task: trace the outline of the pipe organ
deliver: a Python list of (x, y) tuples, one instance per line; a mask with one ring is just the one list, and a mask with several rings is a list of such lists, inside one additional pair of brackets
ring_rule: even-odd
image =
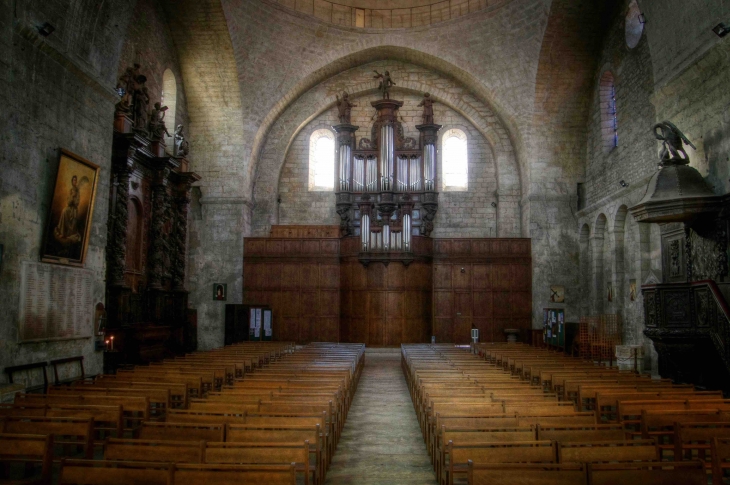
[(366, 266), (373, 261), (400, 261), (407, 265), (413, 261), (412, 236), (430, 236), (438, 206), (438, 194), (436, 190), (436, 139), (441, 126), (436, 124), (424, 124), (415, 126), (420, 133), (419, 141), (405, 136), (403, 126), (398, 117), (398, 110), (404, 105), (400, 100), (382, 99), (370, 103), (376, 111), (376, 120), (373, 124), (370, 138), (356, 139), (355, 133), (360, 128), (345, 122), (332, 127), (338, 134), (336, 162), (338, 178), (336, 188), (337, 211), (341, 219), (341, 236), (358, 236), (360, 244), (359, 260)]

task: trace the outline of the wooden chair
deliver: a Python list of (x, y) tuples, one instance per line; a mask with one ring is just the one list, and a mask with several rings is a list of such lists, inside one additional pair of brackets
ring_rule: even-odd
[(316, 484), (320, 483), (320, 471), (316, 464), (310, 464), (309, 442), (305, 440), (303, 444), (273, 443), (208, 443), (205, 448), (205, 463), (212, 464), (259, 464), (276, 465), (293, 463), (299, 473), (303, 474), (305, 485)]
[(180, 464), (175, 467), (173, 481), (173, 485), (199, 485), (204, 484), (227, 485), (296, 485), (296, 472), (294, 464), (274, 466), (270, 465), (244, 465), (206, 464), (202, 465), (186, 464)]
[(144, 462), (149, 461), (171, 463), (203, 463), (205, 441), (178, 441), (131, 439), (119, 439), (109, 438), (104, 445), (104, 460), (111, 460)]
[(472, 460), (468, 460), (468, 485), (587, 485), (587, 477), (585, 465), (579, 464), (475, 464)]
[(657, 446), (653, 440), (624, 440), (620, 441), (580, 442), (558, 442), (558, 463), (593, 463), (610, 462), (659, 461), (659, 454)]
[(707, 475), (701, 462), (684, 462), (680, 463), (654, 462), (652, 463), (591, 464), (587, 464), (589, 481), (590, 485), (606, 485), (629, 484), (652, 485), (707, 485)]
[(13, 479), (11, 483), (21, 483), (45, 485), (51, 485), (53, 435), (13, 434), (2, 434), (0, 436), (0, 483), (4, 483), (11, 478), (11, 463), (23, 463), (23, 474), (27, 476), (29, 468), (35, 465), (40, 465), (40, 475), (33, 477), (26, 477), (21, 480)]
[(58, 485), (173, 485), (173, 479), (174, 465), (169, 463), (151, 462), (115, 461), (95, 460), (78, 460), (66, 459), (61, 462), (61, 469)]

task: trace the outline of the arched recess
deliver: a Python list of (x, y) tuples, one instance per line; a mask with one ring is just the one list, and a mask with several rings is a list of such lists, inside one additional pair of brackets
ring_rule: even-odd
[(591, 311), (596, 314), (603, 313), (605, 308), (605, 302), (607, 298), (607, 281), (605, 275), (605, 257), (610, 254), (607, 250), (608, 240), (606, 237), (607, 219), (606, 215), (602, 213), (598, 215), (594, 224), (594, 229), (590, 243), (592, 262)]
[[(375, 94), (374, 86), (365, 75), (360, 75), (360, 71), (369, 73), (374, 69), (393, 69), (394, 60), (367, 64), (329, 79), (307, 92), (299, 99), (277, 120), (268, 137), (258, 165), (254, 190), (255, 207), (252, 224), (254, 233), (266, 234), (270, 223), (275, 223), (276, 190), (284, 161), (295, 136), (312, 120), (325, 111), (334, 108), (334, 94), (344, 89), (350, 94), (352, 99)], [(492, 150), (497, 169), (498, 192), (500, 196), (498, 207), (498, 218), (502, 218), (499, 211), (517, 211), (517, 218), (512, 222), (518, 226), (511, 229), (502, 237), (514, 237), (520, 235), (519, 221), (520, 173), (516, 157), (505, 128), (496, 122), (492, 111), (457, 83), (447, 77), (427, 71), (423, 80), (403, 78), (393, 92), (396, 96), (400, 93), (421, 95), (426, 90), (437, 103), (442, 103), (464, 117), (485, 137)], [(423, 72), (423, 67), (409, 64), (397, 63), (399, 69), (414, 67)], [(510, 197), (514, 197), (514, 204), (510, 204)]]
[(199, 184), (203, 189), (204, 198), (243, 198), (246, 194), (245, 186), (249, 183), (244, 173), (247, 169), (242, 153), (246, 134), (235, 57), (225, 15), (220, 0), (161, 0), (178, 53), (190, 123), (188, 132), (190, 139), (191, 169), (203, 177)]
[[(350, 46), (343, 47), (341, 52), (331, 56), (334, 60), (303, 78), (276, 103), (262, 120), (255, 136), (250, 154), (249, 172), (258, 183), (257, 168), (261, 161), (267, 141), (271, 136), (280, 117), (300, 103), (300, 99), (309, 96), (312, 91), (349, 70), (367, 64), (379, 61), (413, 64), (427, 69), (460, 87), (466, 95), (465, 99), (453, 99), (452, 104), (454, 109), (469, 119), (473, 105), (483, 106), (490, 114), (494, 124), (500, 126), (501, 130), (486, 130), (485, 135), (494, 146), (506, 145), (515, 158), (519, 158), (522, 166), (522, 158), (515, 153), (516, 139), (522, 136), (512, 115), (495, 102), (494, 97), (479, 79), (462, 69), (440, 58), (424, 52), (404, 47), (388, 45), (364, 49), (355, 53), (346, 53)], [(423, 82), (406, 79), (397, 79), (398, 87), (420, 92), (428, 89), (434, 99), (443, 101), (454, 97), (442, 88), (437, 95), (437, 86), (427, 88)], [(358, 86), (356, 92), (374, 91), (377, 85), (369, 72)], [(322, 102), (332, 105), (334, 92), (330, 91)], [(520, 176), (523, 169), (519, 168), (516, 173)]]
[[(176, 125), (177, 90), (177, 82), (174, 74), (169, 68), (164, 71), (163, 76), (162, 104), (168, 107), (165, 118), (166, 125), (169, 133), (173, 136)], [(168, 136), (165, 141), (169, 147), (172, 147), (172, 136)]]

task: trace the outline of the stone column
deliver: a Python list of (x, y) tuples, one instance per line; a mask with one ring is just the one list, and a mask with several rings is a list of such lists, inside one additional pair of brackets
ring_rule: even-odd
[(590, 307), (593, 314), (598, 314), (603, 313), (604, 305), (604, 301), (606, 298), (606, 287), (604, 279), (604, 234), (594, 234), (590, 239), (590, 243), (592, 259), (592, 273), (591, 303)]
[(115, 197), (114, 202), (110, 207), (110, 218), (108, 226), (107, 256), (110, 286), (121, 287), (125, 286), (124, 275), (126, 263), (128, 216), (128, 209), (130, 176), (136, 167), (132, 159), (135, 149), (130, 149), (129, 156), (120, 163), (112, 167), (114, 177)]

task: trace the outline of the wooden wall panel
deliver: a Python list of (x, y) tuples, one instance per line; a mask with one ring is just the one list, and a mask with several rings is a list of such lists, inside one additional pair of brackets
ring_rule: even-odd
[[(274, 310), (274, 335), (276, 339), (304, 342), (319, 340), (363, 342), (369, 345), (395, 345), (406, 342), (427, 342), (433, 334), (439, 342), (468, 342), (472, 326), (479, 329), (482, 341), (504, 340), (504, 328), (529, 328), (531, 324), (531, 266), (530, 241), (522, 239), (444, 239), (419, 241), (425, 252), (409, 265), (372, 263), (365, 268), (356, 258), (357, 245), (349, 239), (315, 238), (304, 229), (294, 227), (283, 230), (287, 236), (279, 238), (247, 238), (244, 243), (244, 302), (270, 304)], [(328, 230), (314, 227), (312, 234)], [(432, 250), (433, 260), (426, 259)], [(347, 252), (340, 257), (341, 247)]]

